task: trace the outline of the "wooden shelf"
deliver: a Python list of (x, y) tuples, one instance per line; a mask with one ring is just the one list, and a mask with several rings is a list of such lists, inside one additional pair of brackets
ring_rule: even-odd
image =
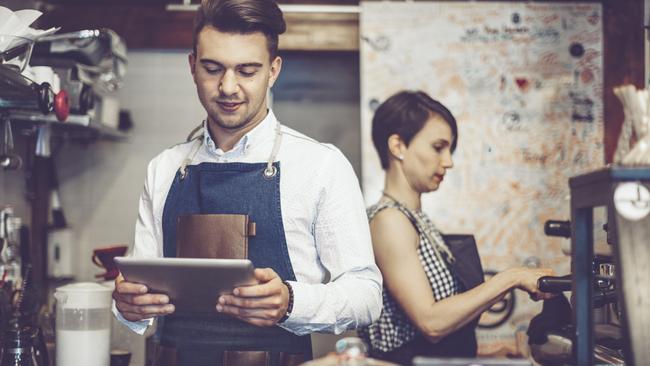
[(101, 138), (117, 140), (126, 138), (128, 136), (123, 132), (94, 120), (88, 115), (80, 115), (70, 114), (65, 122), (59, 122), (54, 114), (43, 115), (36, 112), (11, 111), (9, 114), (11, 121), (17, 123), (29, 123), (33, 125), (48, 123), (57, 128), (66, 129), (79, 132), (82, 134), (86, 133), (89, 138)]

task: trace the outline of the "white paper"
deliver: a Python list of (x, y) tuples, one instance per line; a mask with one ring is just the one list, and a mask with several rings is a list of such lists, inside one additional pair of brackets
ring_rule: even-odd
[(47, 30), (40, 30), (31, 28), (30, 25), (42, 15), (42, 12), (31, 9), (24, 9), (15, 12), (6, 7), (0, 6), (0, 52), (4, 51), (27, 41), (15, 38), (16, 36), (26, 38), (33, 41), (39, 38), (56, 32), (59, 28), (54, 27)]

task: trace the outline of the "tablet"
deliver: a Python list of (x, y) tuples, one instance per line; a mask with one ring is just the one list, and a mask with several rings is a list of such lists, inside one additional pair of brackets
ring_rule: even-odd
[(231, 293), (234, 288), (238, 286), (256, 283), (253, 272), (254, 268), (251, 261), (247, 259), (210, 259), (188, 258), (148, 258), (116, 257), (115, 262), (126, 281), (147, 285), (150, 293), (162, 293), (168, 295), (171, 303), (175, 305), (175, 313), (187, 314), (208, 313), (215, 314), (218, 297), (222, 294)]

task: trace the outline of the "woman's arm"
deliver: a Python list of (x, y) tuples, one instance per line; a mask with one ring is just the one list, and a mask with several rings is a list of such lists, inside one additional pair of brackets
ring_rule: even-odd
[(484, 283), (466, 292), (436, 302), (417, 252), (419, 241), (418, 233), (406, 216), (397, 209), (389, 208), (383, 210), (374, 217), (370, 224), (374, 250), (377, 263), (382, 273), (386, 287), (399, 304), (414, 325), (432, 342), (436, 342), (445, 336), (464, 326), (502, 298), (511, 288), (516, 287), (525, 290), (538, 297), (545, 297), (538, 291), (536, 283), (538, 278), (553, 273), (547, 269), (535, 269), (519, 268), (507, 270), (494, 276)]

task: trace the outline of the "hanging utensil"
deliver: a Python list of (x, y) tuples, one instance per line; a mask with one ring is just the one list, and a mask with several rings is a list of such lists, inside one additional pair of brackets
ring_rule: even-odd
[(14, 152), (14, 141), (11, 126), (11, 122), (9, 118), (8, 114), (5, 113), (0, 116), (3, 126), (3, 139), (2, 150), (0, 150), (0, 166), (2, 166), (4, 170), (19, 170), (22, 166), (22, 159), (19, 155)]

